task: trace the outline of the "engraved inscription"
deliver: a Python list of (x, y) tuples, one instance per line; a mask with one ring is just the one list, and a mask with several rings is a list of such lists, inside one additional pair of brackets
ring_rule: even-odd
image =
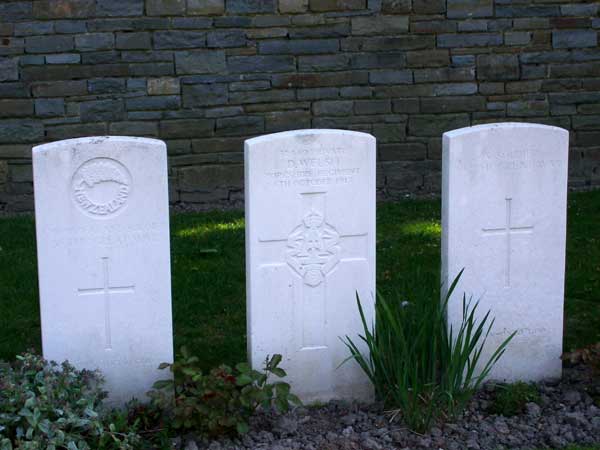
[(131, 225), (117, 224), (110, 222), (94, 222), (94, 224), (89, 226), (57, 227), (49, 227), (46, 233), (48, 242), (49, 240), (54, 248), (83, 248), (87, 247), (100, 246), (108, 248), (129, 248), (129, 247), (159, 243), (164, 234), (165, 224), (160, 222), (152, 222), (145, 224), (137, 224)]
[(335, 228), (326, 223), (322, 213), (313, 209), (304, 216), (302, 223), (291, 232), (288, 238), (287, 245), (286, 260), (289, 266), (299, 274), (307, 285), (314, 287), (322, 283), (329, 272), (338, 264), (340, 251), (339, 242), (339, 235)]
[(92, 217), (99, 218), (113, 216), (124, 208), (130, 195), (131, 189), (131, 176), (123, 164), (111, 158), (94, 158), (81, 165), (74, 174), (72, 180), (72, 193), (74, 201), (81, 211)]
[(518, 227), (512, 226), (512, 198), (506, 198), (505, 226), (498, 228), (483, 228), (483, 232), (484, 236), (504, 236), (506, 240), (505, 272), (505, 287), (510, 287), (511, 283), (511, 271), (512, 235), (519, 234), (532, 234), (534, 227), (532, 226), (522, 226)]
[(359, 174), (360, 168), (348, 164), (349, 152), (347, 148), (338, 148), (310, 147), (308, 148), (295, 148), (279, 150), (277, 159), (278, 163), (277, 168), (266, 172), (266, 176), (272, 186), (281, 188), (296, 187), (312, 187), (349, 184), (353, 182), (353, 177)]
[(469, 170), (479, 170), (486, 171), (497, 170), (514, 171), (540, 169), (551, 169), (563, 167), (563, 162), (560, 160), (551, 160), (539, 159), (538, 152), (531, 149), (513, 149), (511, 150), (500, 150), (496, 151), (484, 150), (482, 153), (482, 160), (478, 161), (458, 159), (457, 163), (460, 167)]
[(104, 299), (104, 310), (105, 332), (105, 350), (112, 350), (111, 321), (110, 295), (114, 294), (125, 294), (134, 293), (135, 287), (134, 285), (126, 286), (110, 286), (109, 267), (109, 257), (102, 257), (103, 283), (101, 287), (95, 288), (82, 288), (78, 289), (79, 296), (102, 295)]
[(502, 330), (490, 332), (490, 336), (494, 337), (495, 336), (508, 336), (516, 331), (516, 336), (534, 336), (539, 335), (546, 334), (548, 330), (544, 327), (532, 328), (523, 328), (515, 330), (513, 328), (512, 330), (505, 327)]

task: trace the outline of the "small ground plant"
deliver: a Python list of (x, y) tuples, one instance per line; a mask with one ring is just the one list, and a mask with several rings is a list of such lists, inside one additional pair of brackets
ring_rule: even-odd
[[(155, 385), (155, 391), (151, 393), (155, 404), (169, 412), (171, 425), (177, 430), (199, 432), (209, 436), (225, 434), (245, 433), (249, 430), (248, 420), (259, 407), (267, 409), (272, 408), (280, 412), (288, 411), (290, 403), (300, 404), (299, 399), (291, 393), (289, 384), (282, 382), (269, 383), (269, 377), (273, 375), (280, 378), (285, 377), (287, 373), (278, 366), (282, 359), (281, 355), (275, 355), (266, 360), (263, 372), (251, 369), (247, 363), (237, 364), (234, 368), (222, 365), (205, 374), (198, 368), (199, 358), (190, 355), (186, 348), (182, 348), (180, 359), (173, 364), (161, 364), (160, 369), (170, 369), (174, 376), (174, 380), (159, 381)], [(175, 392), (174, 405), (172, 396), (173, 388)]]
[(489, 311), (480, 319), (477, 313), (478, 303), (472, 303), (463, 296), (463, 307), (462, 322), (457, 330), (446, 326), (446, 316), (448, 303), (462, 275), (462, 270), (448, 290), (444, 302), (432, 296), (424, 296), (416, 301), (391, 301), (379, 295), (376, 304), (376, 326), (368, 324), (359, 298), (357, 297), (358, 308), (363, 321), (364, 335), (359, 336), (369, 351), (368, 355), (363, 353), (359, 344), (347, 336), (344, 340), (351, 354), (348, 359), (356, 361), (374, 384), (377, 397), (402, 417), (407, 426), (418, 432), (426, 431), (434, 421), (441, 417), (453, 417), (460, 413), (495, 364), (503, 354), (514, 334), (509, 336), (495, 351), (487, 362), (480, 361), (482, 351), (494, 322)]
[(120, 420), (118, 412), (107, 416), (102, 415), (102, 402), (106, 395), (102, 390), (102, 378), (97, 372), (79, 371), (66, 362), (59, 366), (54, 363), (49, 363), (39, 356), (29, 353), (18, 356), (14, 364), (0, 363), (0, 449), (47, 450), (63, 449), (74, 450), (99, 449), (138, 449), (140, 439), (127, 423)]
[(495, 396), (490, 408), (490, 412), (507, 417), (513, 416), (522, 413), (525, 409), (525, 404), (533, 402), (538, 403), (541, 398), (536, 385), (523, 382), (517, 382), (510, 384), (500, 384), (496, 386)]

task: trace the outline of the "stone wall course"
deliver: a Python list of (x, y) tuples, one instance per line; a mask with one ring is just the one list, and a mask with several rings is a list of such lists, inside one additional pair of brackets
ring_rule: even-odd
[(29, 160), (31, 145), (60, 139), (101, 134), (150, 136), (166, 140), (170, 158), (170, 201), (239, 205), (243, 194), (243, 140), (254, 135), (302, 128), (333, 127), (370, 132), (379, 139), (377, 190), (382, 198), (440, 192), (441, 133), (472, 124), (511, 120), (553, 124), (571, 129), (576, 159), (571, 167), (572, 187), (600, 187), (598, 174), (600, 115), (600, 2), (559, 0), (514, 1), (504, 0), (10, 0), (0, 5), (0, 210), (31, 210), (33, 203)]

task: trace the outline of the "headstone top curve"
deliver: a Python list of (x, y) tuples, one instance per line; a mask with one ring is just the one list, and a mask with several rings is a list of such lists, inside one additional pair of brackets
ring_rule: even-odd
[(249, 139), (245, 141), (246, 146), (251, 146), (275, 139), (279, 139), (308, 136), (314, 136), (318, 137), (323, 136), (330, 136), (334, 135), (336, 136), (345, 135), (349, 137), (354, 137), (376, 141), (374, 137), (370, 134), (362, 132), (338, 129), (303, 129), (301, 130), (295, 130), (273, 133)]
[(443, 134), (443, 138), (456, 138), (460, 136), (486, 131), (502, 130), (519, 128), (538, 129), (541, 131), (568, 134), (568, 130), (560, 127), (536, 123), (520, 122), (500, 122), (498, 123), (482, 124), (448, 131)]
[(104, 143), (108, 144), (127, 143), (133, 143), (143, 145), (149, 148), (153, 147), (160, 148), (166, 148), (166, 144), (162, 140), (151, 138), (147, 138), (123, 136), (110, 136), (96, 136), (76, 138), (63, 140), (37, 145), (32, 148), (32, 152), (39, 153), (48, 152), (60, 147), (71, 147), (97, 144)]

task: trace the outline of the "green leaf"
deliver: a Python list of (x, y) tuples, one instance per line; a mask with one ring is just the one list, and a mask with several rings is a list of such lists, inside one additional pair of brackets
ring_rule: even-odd
[(239, 434), (245, 434), (249, 431), (249, 427), (247, 423), (245, 422), (238, 422), (236, 425), (236, 429)]
[(167, 363), (161, 363), (158, 367), (158, 369), (163, 370), (168, 368), (171, 367), (171, 364)]
[(239, 386), (245, 386), (250, 384), (254, 381), (249, 375), (245, 374), (242, 374), (238, 376), (236, 380), (236, 385)]

